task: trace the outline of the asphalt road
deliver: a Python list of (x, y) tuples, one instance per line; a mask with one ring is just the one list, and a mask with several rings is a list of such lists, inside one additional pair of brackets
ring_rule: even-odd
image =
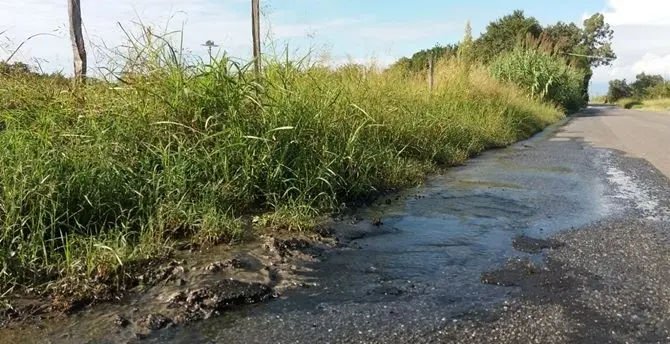
[(607, 107), (598, 107), (587, 110), (584, 115), (571, 121), (557, 136), (561, 137), (582, 138), (594, 145), (618, 150), (632, 156), (643, 158), (651, 163), (666, 176), (670, 176), (670, 113), (647, 112)]

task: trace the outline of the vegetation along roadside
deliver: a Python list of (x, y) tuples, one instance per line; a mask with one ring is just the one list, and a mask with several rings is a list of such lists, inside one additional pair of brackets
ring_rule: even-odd
[(61, 75), (44, 75), (19, 62), (0, 65), (0, 245), (0, 296), (6, 297), (31, 291), (52, 295), (66, 282), (94, 294), (105, 285), (121, 292), (135, 283), (139, 265), (169, 257), (177, 247), (196, 247), (243, 241), (259, 228), (287, 231), (307, 231), (314, 228), (318, 216), (343, 210), (343, 206), (389, 191), (421, 183), (425, 175), (458, 164), (488, 148), (502, 147), (529, 136), (586, 104), (591, 68), (615, 59), (608, 42), (613, 34), (599, 13), (586, 20), (583, 27), (561, 23), (545, 27), (518, 11), (491, 23), (480, 37), (474, 40), (468, 27), (464, 40), (448, 49), (431, 49), (428, 54), (434, 61), (434, 88), (427, 88), (425, 52), (400, 60), (388, 68), (351, 64), (335, 67), (307, 58), (296, 60), (265, 56), (262, 74), (256, 76), (250, 68), (225, 55), (203, 61), (170, 43), (180, 38), (152, 34), (128, 35), (130, 52), (124, 52), (121, 69), (110, 68), (106, 80), (92, 78), (80, 85)]
[(605, 100), (607, 103), (611, 103), (627, 109), (639, 109), (663, 112), (670, 112), (670, 80), (665, 80), (662, 75), (650, 75), (645, 73), (641, 73), (636, 76), (636, 80), (629, 84), (625, 79), (621, 80), (613, 80), (609, 82), (608, 93)]

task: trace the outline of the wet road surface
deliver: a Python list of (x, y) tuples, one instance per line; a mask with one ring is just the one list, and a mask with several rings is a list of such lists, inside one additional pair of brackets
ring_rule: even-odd
[[(306, 343), (414, 343), (422, 342), (497, 343), (541, 342), (546, 343), (670, 343), (670, 253), (666, 234), (670, 187), (668, 180), (658, 169), (667, 173), (670, 132), (670, 116), (592, 107), (567, 123), (507, 149), (489, 152), (465, 165), (429, 179), (424, 187), (408, 191), (401, 201), (374, 206), (359, 213), (362, 219), (381, 218), (384, 225), (376, 229), (365, 220), (354, 226), (348, 218), (332, 225), (343, 233), (350, 233), (353, 226), (365, 234), (355, 238), (344, 247), (327, 253), (304, 275), (318, 286), (294, 291), (280, 300), (187, 327), (160, 333), (147, 342)], [(540, 239), (552, 237), (563, 245), (537, 253), (523, 253), (511, 244), (521, 235)], [(495, 270), (505, 283), (482, 283), (482, 273)], [(614, 148), (653, 162), (632, 158), (601, 147)]]
[[(668, 173), (668, 149), (670, 116), (594, 107), (532, 138), (506, 149), (490, 151), (462, 166), (428, 179), (424, 185), (360, 211), (357, 215), (331, 222), (343, 246), (323, 253), (317, 262), (298, 269), (310, 287), (295, 289), (276, 300), (186, 326), (167, 329), (131, 342), (152, 343), (670, 343), (670, 260), (669, 231), (670, 184), (663, 172)], [(112, 332), (95, 341), (75, 330), (52, 338), (36, 338), (36, 342), (99, 343), (128, 342)], [(384, 224), (378, 227), (370, 223), (378, 217)]]

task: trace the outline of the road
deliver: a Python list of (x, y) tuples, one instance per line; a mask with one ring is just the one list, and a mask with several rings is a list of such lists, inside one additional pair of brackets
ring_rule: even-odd
[(670, 125), (670, 114), (629, 110), (606, 107), (588, 110), (585, 115), (573, 120), (557, 137), (583, 138), (590, 143), (597, 146), (615, 149), (633, 156), (645, 159), (651, 163), (666, 176), (670, 176)]
[[(153, 343), (670, 343), (670, 156), (670, 115), (593, 107), (525, 141), (505, 149), (489, 151), (463, 165), (428, 179), (424, 186), (407, 191), (330, 224), (341, 241), (342, 246), (322, 253), (317, 261), (297, 268), (309, 287), (293, 290), (279, 299), (187, 326), (161, 330), (138, 342)], [(111, 332), (106, 340), (89, 340), (82, 332), (48, 339), (50, 343), (64, 342), (103, 343), (127, 342), (127, 338)], [(372, 218), (382, 218), (381, 228), (370, 224)]]

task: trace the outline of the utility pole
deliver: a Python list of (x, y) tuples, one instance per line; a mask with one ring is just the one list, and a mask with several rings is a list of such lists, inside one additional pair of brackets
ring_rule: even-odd
[(210, 64), (211, 63), (213, 59), (212, 52), (212, 48), (217, 47), (219, 47), (212, 40), (208, 40), (203, 44), (202, 45), (206, 47), (207, 47), (210, 60)]
[(252, 10), (252, 29), (253, 51), (254, 65), (256, 76), (260, 78), (261, 70), (261, 55), (260, 32), (260, 0), (251, 0)]
[(70, 31), (74, 61), (74, 77), (77, 82), (85, 82), (87, 67), (87, 59), (82, 30), (82, 22), (81, 15), (80, 0), (68, 0), (68, 8)]

